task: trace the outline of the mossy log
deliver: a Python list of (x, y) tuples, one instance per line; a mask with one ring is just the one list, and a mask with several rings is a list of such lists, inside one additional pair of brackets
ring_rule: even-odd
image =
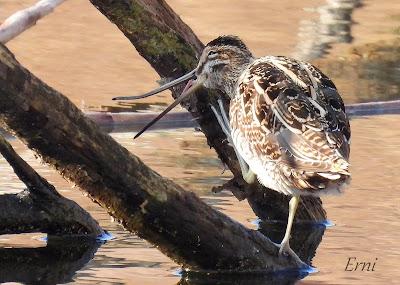
[(97, 221), (92, 218), (90, 214), (73, 201), (65, 198), (60, 195), (51, 184), (42, 177), (17, 154), (9, 143), (0, 134), (0, 152), (12, 167), (19, 178), (27, 187), (27, 189), (17, 194), (10, 194), (0, 195), (0, 234), (13, 234), (35, 232), (42, 232), (51, 235), (89, 235), (94, 238), (104, 233)]
[(194, 270), (263, 272), (287, 269), (298, 269), (299, 265), (291, 257), (279, 256), (277, 247), (262, 234), (254, 230), (248, 229), (201, 201), (195, 194), (186, 191), (171, 181), (162, 177), (144, 164), (141, 160), (120, 145), (88, 118), (64, 96), (44, 83), (19, 64), (11, 52), (4, 46), (0, 44), (0, 121), (46, 162), (54, 167), (59, 173), (79, 186), (94, 201), (99, 204), (128, 230), (147, 240), (186, 269)]
[[(111, 0), (89, 0), (95, 7), (120, 29), (135, 47), (140, 55), (144, 57), (162, 78), (176, 78), (194, 69), (197, 64), (197, 59), (205, 47), (193, 32), (168, 5), (164, 0), (152, 0), (148, 1), (138, 0), (117, 1)], [(207, 139), (209, 145), (215, 149), (222, 162), (227, 165), (234, 175), (234, 179), (222, 187), (230, 190), (240, 199), (246, 198), (256, 215), (262, 219), (279, 220), (286, 220), (288, 215), (288, 197), (277, 192), (266, 188), (259, 184), (250, 186), (245, 183), (242, 178), (239, 165), (233, 150), (228, 144), (222, 131), (209, 106), (215, 103), (215, 96), (222, 96), (227, 106), (229, 103), (227, 95), (201, 90), (182, 104), (196, 119)], [(321, 221), (327, 219), (320, 198), (310, 197), (304, 197), (297, 211), (296, 221)], [(179, 96), (183, 86), (174, 89), (172, 93), (173, 97)]]

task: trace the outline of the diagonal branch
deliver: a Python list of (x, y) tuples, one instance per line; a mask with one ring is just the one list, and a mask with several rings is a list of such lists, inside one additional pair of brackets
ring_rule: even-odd
[(10, 194), (0, 195), (0, 234), (10, 234), (32, 232), (43, 232), (54, 235), (63, 235), (80, 234), (91, 235), (95, 237), (103, 233), (98, 223), (87, 212), (74, 202), (61, 196), (50, 183), (43, 178), (15, 152), (10, 144), (5, 140), (3, 136), (0, 136), (0, 152), (12, 167), (19, 178), (24, 182), (28, 189), (17, 194)]
[(65, 97), (41, 81), (18, 63), (10, 51), (5, 47), (0, 45), (0, 120), (31, 149), (41, 156), (44, 161), (53, 166), (65, 177), (77, 184), (88, 196), (105, 209), (128, 230), (133, 232), (157, 246), (161, 251), (186, 268), (194, 270), (245, 271), (272, 271), (293, 268), (300, 266), (290, 257), (279, 256), (277, 247), (261, 233), (248, 229), (204, 203), (194, 194), (186, 191), (171, 181), (162, 177), (144, 164), (139, 158), (130, 153), (106, 134)]
[[(195, 68), (198, 56), (202, 51), (204, 46), (192, 31), (167, 4), (164, 0), (130, 0), (124, 1), (102, 0), (89, 0), (93, 5), (122, 31), (140, 53), (151, 65), (161, 77), (175, 78), (184, 74)], [(206, 137), (209, 145), (215, 149), (219, 157), (228, 167), (235, 176), (229, 184), (230, 190), (235, 184), (236, 190), (235, 197), (240, 192), (244, 194), (240, 197), (246, 197), (255, 214), (263, 219), (280, 220), (286, 220), (288, 215), (288, 197), (277, 192), (267, 189), (259, 184), (254, 186), (247, 185), (241, 177), (241, 171), (233, 150), (227, 143), (225, 137), (208, 105), (215, 103), (215, 93), (208, 94), (204, 89), (183, 104), (197, 121)], [(304, 197), (296, 213), (296, 220), (319, 221), (327, 219), (320, 198)], [(179, 94), (180, 88), (175, 88), (172, 94), (175, 98)], [(228, 96), (224, 96), (228, 105)]]

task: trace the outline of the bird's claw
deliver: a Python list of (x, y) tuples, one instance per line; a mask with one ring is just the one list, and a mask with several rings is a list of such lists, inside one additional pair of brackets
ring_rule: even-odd
[(295, 260), (295, 261), (299, 266), (300, 267), (306, 268), (310, 267), (310, 266), (302, 261), (298, 256), (291, 248), (289, 244), (289, 242), (283, 242), (280, 244), (273, 243), (279, 248), (279, 255), (285, 257), (289, 257), (289, 256)]
[(279, 246), (279, 255), (288, 256), (294, 254), (295, 254), (293, 250), (290, 247), (289, 243), (287, 242), (282, 242)]

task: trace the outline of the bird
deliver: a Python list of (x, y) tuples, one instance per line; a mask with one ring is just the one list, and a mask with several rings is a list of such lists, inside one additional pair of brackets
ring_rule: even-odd
[(219, 37), (207, 43), (200, 57), (196, 68), (183, 76), (141, 96), (116, 97), (115, 100), (128, 100), (149, 97), (183, 82), (187, 83), (181, 95), (167, 108), (137, 134), (136, 138), (184, 99), (191, 95), (200, 87), (223, 91), (230, 97), (229, 114), (226, 114), (222, 99), (218, 97), (217, 104), (210, 106), (229, 143), (233, 146), (245, 181), (250, 184), (257, 181), (266, 187), (291, 197), (289, 201), (289, 211), (286, 230), (281, 243), (277, 244), (280, 255), (290, 255), (301, 261), (290, 246), (290, 235), (297, 207), (302, 196), (320, 196), (326, 194), (340, 194), (351, 179), (349, 158), (351, 130), (343, 101), (334, 83), (316, 67), (309, 63), (284, 56), (267, 56), (256, 58), (241, 39), (236, 36), (228, 35)]

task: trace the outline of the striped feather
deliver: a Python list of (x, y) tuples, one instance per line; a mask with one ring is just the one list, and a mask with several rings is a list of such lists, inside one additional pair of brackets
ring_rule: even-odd
[(294, 193), (317, 195), (323, 192), (336, 191), (349, 180), (348, 162), (350, 149), (350, 128), (343, 102), (332, 81), (315, 67), (310, 64), (281, 56), (277, 57), (267, 56), (256, 60), (248, 66), (239, 79), (236, 96), (231, 100), (230, 109), (230, 121), (234, 143), (239, 152), (252, 170), (266, 187), (288, 194)]

